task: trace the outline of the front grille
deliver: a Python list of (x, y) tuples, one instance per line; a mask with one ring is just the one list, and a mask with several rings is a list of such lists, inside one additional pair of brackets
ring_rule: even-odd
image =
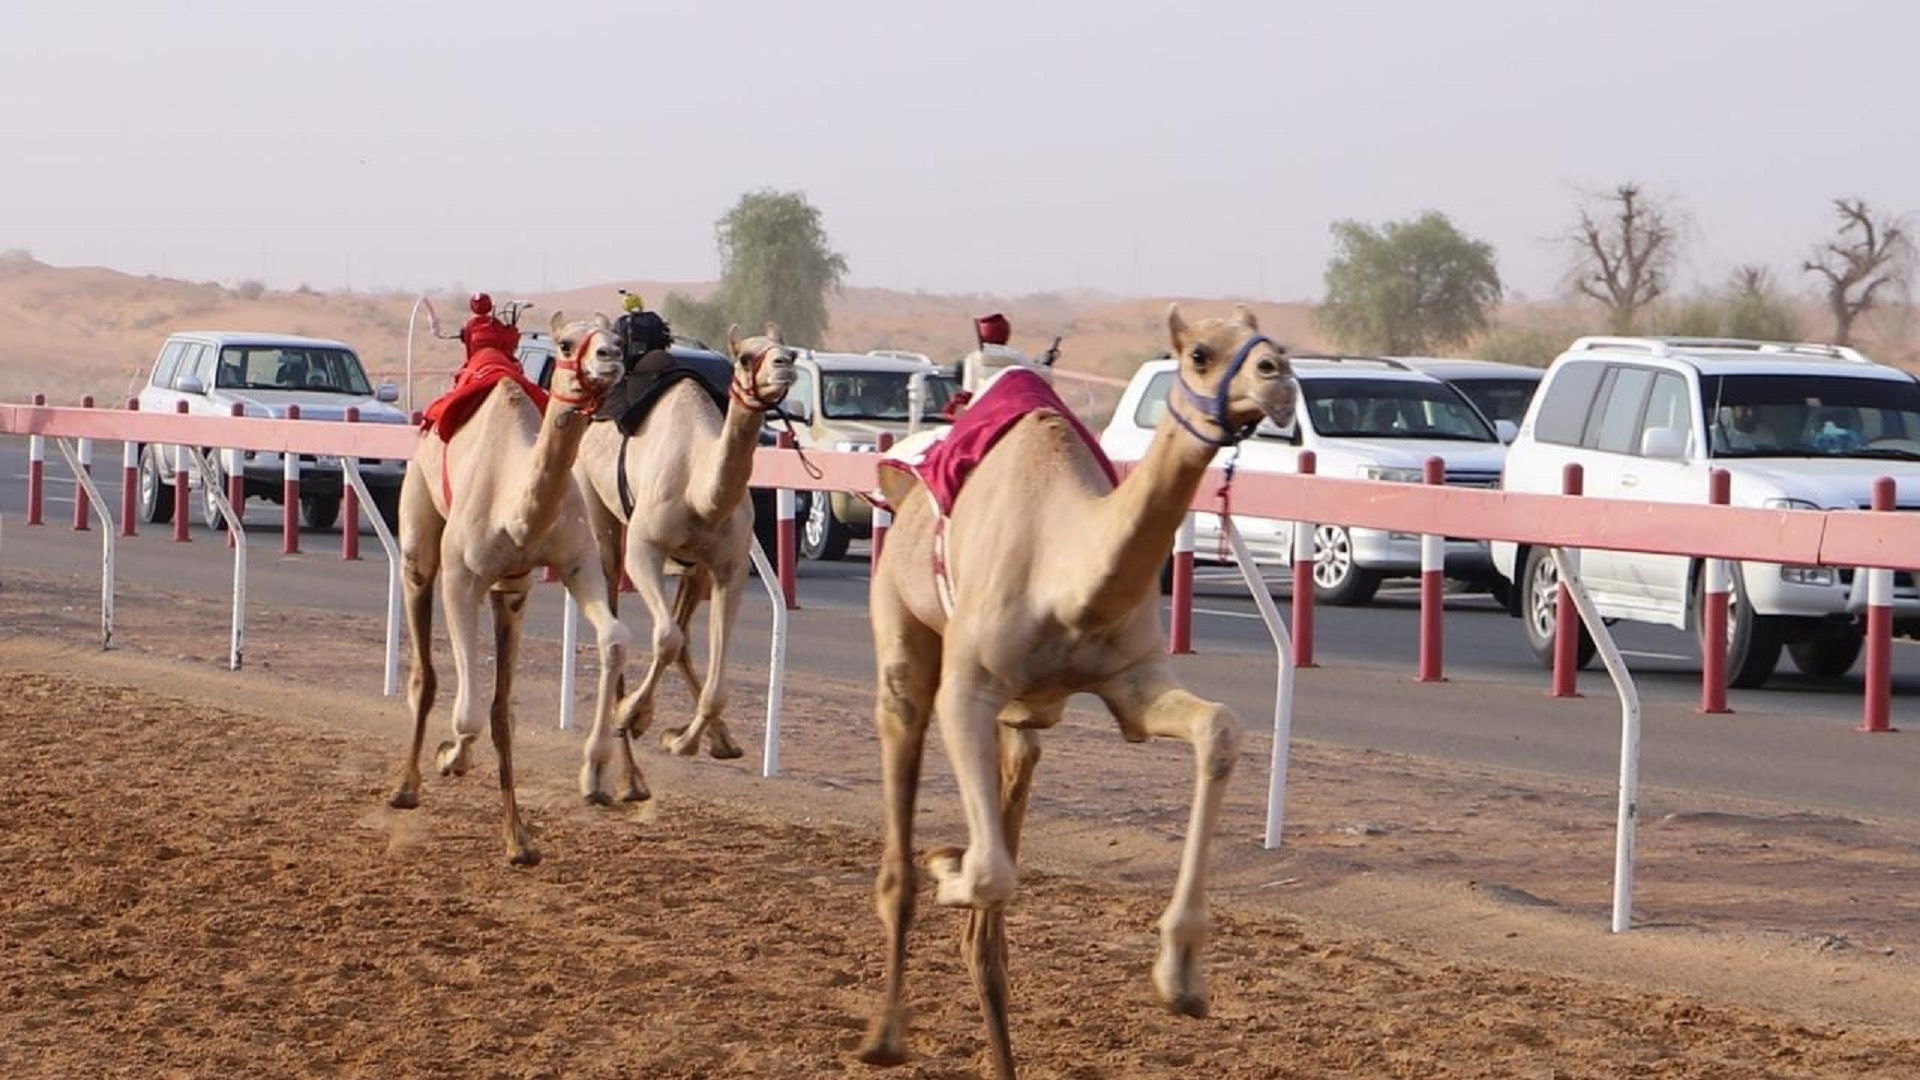
[(1485, 488), (1498, 488), (1500, 481), (1500, 474), (1496, 472), (1472, 471), (1459, 471), (1457, 472), (1447, 472), (1444, 477), (1445, 483), (1451, 486)]

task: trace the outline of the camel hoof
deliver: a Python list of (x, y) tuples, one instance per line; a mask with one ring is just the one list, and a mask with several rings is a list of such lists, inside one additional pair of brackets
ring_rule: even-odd
[(857, 1054), (858, 1060), (867, 1065), (889, 1067), (903, 1065), (909, 1058), (902, 1024), (897, 1024), (891, 1016), (882, 1016), (875, 1019), (871, 1024), (866, 1038)]
[(717, 742), (710, 746), (710, 756), (717, 760), (731, 760), (740, 758), (744, 756), (744, 750), (730, 740)]
[(1205, 994), (1188, 992), (1174, 995), (1170, 997), (1162, 995), (1162, 1003), (1173, 1013), (1197, 1019), (1205, 1019), (1209, 1013), (1209, 1003)]
[(463, 748), (455, 742), (447, 741), (438, 745), (435, 757), (436, 763), (442, 776), (464, 776), (470, 767), (469, 755), (463, 752)]
[(621, 801), (632, 803), (645, 802), (651, 800), (651, 792), (645, 785), (639, 784), (630, 785)]
[(697, 740), (691, 740), (686, 737), (686, 727), (668, 729), (661, 735), (661, 746), (676, 756), (686, 757), (694, 755), (698, 749)]
[(584, 793), (584, 801), (590, 805), (603, 808), (611, 806), (613, 802), (612, 798), (604, 792), (596, 790)]
[(418, 808), (420, 801), (417, 791), (407, 788), (401, 788), (393, 792), (389, 797), (388, 804), (391, 808), (399, 810), (410, 810)]
[(1190, 952), (1183, 955), (1175, 952), (1156, 963), (1153, 980), (1156, 997), (1170, 1012), (1202, 1020), (1209, 1014), (1209, 996), (1202, 978), (1199, 974), (1196, 955)]
[(518, 851), (510, 851), (509, 864), (516, 866), (529, 867), (538, 865), (542, 858), (541, 853), (535, 848), (529, 845), (521, 847)]

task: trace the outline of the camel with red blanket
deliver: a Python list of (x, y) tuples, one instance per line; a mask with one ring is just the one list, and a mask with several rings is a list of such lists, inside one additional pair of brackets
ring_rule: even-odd
[[(676, 754), (693, 754), (704, 734), (716, 759), (741, 756), (721, 716), (727, 701), (724, 671), (730, 638), (745, 593), (753, 534), (753, 509), (746, 495), (765, 414), (783, 401), (795, 378), (794, 351), (784, 345), (778, 326), (768, 323), (765, 334), (741, 340), (731, 328), (726, 349), (733, 364), (723, 412), (712, 387), (692, 371), (669, 367), (657, 378), (672, 379), (628, 436), (614, 422), (594, 424), (574, 470), (586, 492), (608, 587), (614, 589), (623, 565), (652, 619), (652, 656), (644, 677), (620, 705), (621, 728), (594, 727), (580, 781), (583, 797), (600, 805), (610, 801), (606, 774), (616, 741), (624, 754), (628, 783), (623, 798), (635, 802), (649, 796), (626, 734), (641, 735), (652, 720), (654, 693), (665, 670), (676, 663), (699, 695), (694, 720), (663, 739)], [(687, 629), (701, 602), (710, 595), (708, 669), (704, 682), (695, 675), (688, 653)], [(672, 573), (680, 578), (670, 603), (666, 583)]]
[(1160, 921), (1161, 947), (1152, 978), (1159, 998), (1178, 1013), (1204, 1015), (1208, 1001), (1199, 959), (1209, 932), (1204, 893), (1210, 842), (1242, 731), (1231, 710), (1185, 691), (1172, 677), (1158, 614), (1157, 576), (1215, 451), (1245, 435), (1262, 417), (1290, 420), (1297, 394), (1285, 350), (1262, 335), (1244, 306), (1235, 318), (1186, 323), (1175, 307), (1168, 312), (1169, 341), (1180, 368), (1168, 412), (1144, 458), (1119, 483), (1090, 435), (1036, 374), (1010, 370), (977, 398), (943, 441), (910, 469), (881, 468), (881, 487), (897, 513), (873, 579), (870, 602), (878, 676), (875, 716), (881, 743), (886, 826), (876, 893), (886, 936), (884, 999), (860, 1055), (869, 1064), (897, 1064), (906, 1056), (905, 960), (916, 887), (911, 842), (923, 747), (929, 722), (937, 716), (965, 809), (969, 846), (932, 850), (925, 859), (941, 905), (971, 908), (962, 946), (982, 1005), (997, 1075), (1015, 1075), (1008, 1032), (1004, 909), (1015, 893), (1017, 847), (1039, 749), (1038, 732), (1059, 722), (1069, 695), (1086, 691), (1102, 698), (1130, 743), (1157, 736), (1187, 740), (1195, 748), (1196, 786), (1186, 844), (1170, 904)]
[(493, 614), (495, 676), (489, 723), (499, 763), (506, 845), (512, 863), (529, 866), (540, 859), (516, 807), (512, 770), (510, 698), (524, 611), (535, 568), (553, 566), (596, 632), (600, 666), (595, 723), (604, 723), (617, 704), (617, 679), (624, 664), (629, 635), (612, 612), (582, 494), (570, 472), (599, 399), (624, 371), (622, 351), (605, 316), (570, 322), (555, 311), (550, 329), (560, 355), (549, 395), (524, 381), (517, 366), (495, 348), (476, 348), (451, 393), (426, 411), (429, 425), (408, 468), (401, 491), (400, 542), (411, 660), (408, 696), (414, 720), (413, 741), (389, 804), (401, 810), (418, 806), (421, 783), (419, 758), (437, 684), (431, 657), (432, 589), (437, 580), (445, 607), (457, 681), (452, 720), (454, 739), (439, 746), (435, 760), (443, 775), (463, 775), (471, 765), (471, 749), (482, 728), (477, 674), (483, 653), (478, 628), (482, 599), (490, 600)]

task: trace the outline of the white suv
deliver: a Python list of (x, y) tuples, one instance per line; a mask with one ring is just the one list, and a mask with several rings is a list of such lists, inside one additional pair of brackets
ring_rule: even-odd
[[(1566, 463), (1581, 465), (1586, 496), (1704, 504), (1712, 467), (1729, 471), (1733, 505), (1794, 509), (1867, 508), (1876, 476), (1895, 477), (1903, 510), (1920, 509), (1920, 381), (1844, 347), (1715, 339), (1582, 338), (1552, 364), (1508, 454), (1503, 486), (1521, 492), (1558, 492)], [(1833, 677), (1850, 670), (1861, 649), (1866, 575), (1843, 569), (1744, 563), (1736, 565), (1728, 637), (1728, 683), (1756, 687), (1771, 675), (1784, 645), (1802, 673)], [(1602, 616), (1698, 630), (1702, 577), (1699, 559), (1587, 549), (1582, 556), (1581, 577)], [(1544, 663), (1550, 663), (1554, 572), (1544, 550), (1499, 542), (1492, 545), (1498, 571), (1518, 584), (1509, 611), (1522, 618), (1528, 643)], [(1911, 574), (1895, 577), (1896, 633), (1920, 632), (1920, 599)], [(1581, 661), (1591, 659), (1592, 642), (1581, 640)]]
[[(1382, 358), (1296, 356), (1291, 363), (1302, 393), (1294, 427), (1282, 430), (1265, 421), (1239, 448), (1238, 471), (1294, 473), (1301, 449), (1313, 450), (1319, 474), (1404, 482), (1421, 482), (1426, 458), (1442, 457), (1448, 484), (1491, 488), (1497, 484), (1511, 423), (1491, 424), (1458, 390), (1401, 362)], [(1421, 568), (1418, 536), (1327, 523), (1315, 528), (1314, 575), (1316, 600), (1340, 606), (1370, 601), (1384, 578), (1416, 576)], [(1144, 363), (1128, 384), (1101, 439), (1102, 448), (1116, 461), (1142, 458), (1166, 409), (1175, 374), (1174, 361), (1163, 359)], [(1235, 522), (1258, 562), (1290, 563), (1292, 524), (1268, 519), (1236, 518)], [(1475, 540), (1448, 540), (1445, 572), (1475, 588), (1497, 588), (1486, 545)], [(1203, 554), (1220, 539), (1217, 516), (1199, 513), (1195, 530)], [(1234, 451), (1218, 454), (1215, 465), (1223, 467)]]

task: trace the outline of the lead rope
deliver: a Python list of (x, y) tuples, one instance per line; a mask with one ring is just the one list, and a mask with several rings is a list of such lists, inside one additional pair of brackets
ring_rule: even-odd
[(792, 422), (790, 414), (782, 407), (777, 407), (774, 411), (778, 419), (785, 425), (787, 433), (793, 436), (793, 448), (804, 470), (811, 479), (818, 480), (824, 476), (823, 471), (807, 457)]
[(1217, 531), (1216, 537), (1218, 561), (1227, 562), (1232, 559), (1227, 540), (1227, 528), (1231, 526), (1231, 499), (1230, 494), (1242, 443), (1235, 442), (1224, 470), (1223, 480), (1216, 493), (1219, 507), (1218, 515), (1222, 523), (1222, 528)]

